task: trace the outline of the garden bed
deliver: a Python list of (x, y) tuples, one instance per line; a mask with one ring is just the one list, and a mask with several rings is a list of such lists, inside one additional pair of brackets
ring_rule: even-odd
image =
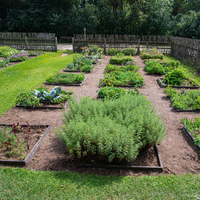
[[(176, 86), (170, 85), (170, 87), (175, 88), (181, 88), (194, 89), (198, 89), (198, 86), (191, 80), (187, 78), (186, 77), (187, 82), (188, 80), (191, 85), (184, 85)], [(163, 88), (167, 87), (169, 85), (167, 85), (162, 82), (163, 78), (158, 78), (157, 81), (160, 87)]]
[[(0, 149), (0, 164), (11, 165), (20, 165), (24, 166), (30, 160), (49, 131), (51, 127), (51, 125), (28, 125), (28, 126), (30, 129), (30, 133), (27, 132), (27, 125), (19, 125), (23, 127), (22, 128), (21, 130), (16, 132), (17, 137), (20, 139), (24, 139), (25, 141), (26, 146), (24, 151), (23, 152), (24, 156), (25, 154), (25, 158), (23, 159), (18, 159), (11, 157), (12, 158), (7, 158), (5, 149)], [(12, 127), (12, 124), (0, 124), (0, 128), (4, 128), (5, 126)]]
[(151, 146), (144, 149), (140, 152), (138, 156), (134, 161), (130, 162), (127, 164), (116, 165), (114, 164), (104, 164), (100, 163), (96, 164), (88, 164), (82, 163), (84, 164), (78, 163), (79, 167), (93, 168), (97, 168), (116, 169), (134, 170), (149, 171), (157, 171), (162, 172), (163, 170), (163, 168), (160, 156), (157, 145), (153, 146)]
[[(194, 139), (192, 135), (184, 125), (183, 129), (186, 134), (190, 139), (193, 143), (194, 145)], [(196, 147), (199, 152), (200, 150), (200, 145), (198, 144), (194, 146)]]

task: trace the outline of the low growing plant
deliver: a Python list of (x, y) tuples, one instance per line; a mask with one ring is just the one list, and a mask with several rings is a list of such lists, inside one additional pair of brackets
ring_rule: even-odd
[(11, 55), (8, 59), (11, 61), (9, 62), (21, 61), (25, 61), (28, 57), (28, 53), (26, 53), (22, 51), (17, 54), (11, 54)]
[(172, 102), (172, 106), (180, 110), (190, 110), (200, 109), (200, 90), (194, 90), (184, 91), (186, 90), (182, 89), (179, 95), (178, 92), (178, 91), (169, 87), (167, 87), (164, 91), (165, 94), (170, 97)]
[(133, 65), (135, 63), (135, 59), (131, 56), (120, 56), (118, 53), (118, 56), (114, 56), (110, 58), (109, 63), (112, 64), (116, 64), (120, 65), (125, 64), (129, 61), (131, 61)]
[(17, 95), (16, 104), (18, 103), (26, 107), (26, 106), (30, 106), (34, 108), (35, 106), (39, 106), (43, 104), (60, 104), (68, 100), (69, 99), (72, 92), (67, 92), (61, 89), (61, 87), (54, 87), (51, 91), (44, 87), (40, 87), (40, 88), (23, 93), (18, 96)]
[(117, 55), (117, 54), (122, 52), (122, 50), (121, 49), (109, 48), (106, 50), (106, 54), (109, 55)]
[(108, 64), (104, 70), (104, 73), (108, 73), (112, 71), (120, 71), (124, 72), (127, 71), (131, 71), (138, 72), (138, 71), (140, 67), (135, 65), (118, 66), (116, 65)]
[(62, 113), (64, 114), (62, 130), (54, 129), (58, 137), (68, 148), (70, 155), (84, 161), (88, 161), (94, 163), (100, 161), (100, 163), (107, 162), (111, 162), (118, 163), (123, 160), (127, 162), (135, 159), (139, 153), (139, 151), (147, 145), (154, 145), (161, 142), (166, 137), (166, 132), (163, 121), (160, 116), (156, 114), (156, 109), (151, 107), (151, 103), (142, 95), (137, 95), (133, 97), (132, 95), (127, 95), (117, 99), (105, 99), (105, 101), (95, 100), (88, 97), (82, 97), (79, 104), (74, 97), (69, 103), (70, 110)]
[(46, 80), (46, 82), (50, 84), (53, 83), (67, 84), (80, 83), (85, 79), (85, 75), (83, 73), (79, 74), (69, 73), (61, 73), (57, 74), (54, 76)]
[(189, 121), (187, 118), (183, 118), (181, 121), (181, 122), (188, 130), (192, 135), (194, 139), (194, 144), (196, 145), (200, 144), (200, 119), (199, 117), (195, 117), (195, 118), (194, 122), (193, 120)]
[(146, 49), (141, 52), (141, 55), (142, 59), (163, 59), (164, 55), (159, 51), (155, 48), (153, 48), (150, 50)]
[(3, 58), (8, 58), (13, 55), (17, 54), (21, 51), (15, 49), (8, 46), (2, 46), (4, 47), (0, 47), (0, 56), (5, 57)]
[(129, 88), (129, 90), (122, 88), (115, 87), (111, 86), (113, 87), (105, 86), (107, 87), (102, 88), (99, 90), (97, 90), (98, 94), (98, 98), (105, 99), (105, 98), (116, 99), (120, 98), (122, 96), (130, 94), (133, 95), (138, 95), (140, 93), (138, 89), (136, 87), (135, 90), (130, 90)]
[(1, 60), (0, 58), (0, 68), (5, 67), (10, 63), (9, 59)]

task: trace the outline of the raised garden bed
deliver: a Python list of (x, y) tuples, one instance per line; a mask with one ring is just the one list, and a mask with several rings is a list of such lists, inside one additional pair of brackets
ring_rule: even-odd
[[(192, 135), (184, 125), (183, 129), (186, 134), (190, 139), (194, 144), (194, 139)], [(200, 145), (198, 144), (194, 146), (196, 147), (199, 152), (200, 150)]]
[(47, 80), (44, 84), (48, 85), (52, 85), (67, 86), (81, 86), (85, 80), (86, 78), (87, 77), (83, 74), (66, 73), (58, 73), (60, 74), (56, 74), (55, 76), (48, 79)]
[(140, 152), (139, 156), (138, 154), (138, 158), (139, 160), (141, 156), (145, 161), (146, 163), (146, 158), (149, 156), (151, 156), (151, 158), (157, 159), (157, 166), (148, 166), (148, 161), (146, 166), (144, 162), (144, 165), (138, 165), (138, 162), (136, 158), (136, 160), (131, 162), (126, 165), (102, 164), (80, 164), (79, 162), (78, 166), (80, 167), (91, 168), (99, 168), (116, 169), (134, 170), (145, 171), (157, 171), (161, 172), (163, 171), (163, 167), (160, 156), (159, 151), (157, 145), (155, 145)]
[[(181, 88), (194, 89), (198, 89), (198, 86), (191, 80), (187, 78), (184, 79), (188, 81), (186, 82), (190, 84), (188, 85), (182, 85), (178, 86), (170, 85), (170, 87), (175, 88)], [(159, 78), (158, 77), (157, 82), (161, 88), (165, 88), (169, 85), (163, 83), (162, 80), (163, 82), (163, 78)]]
[[(30, 160), (49, 131), (51, 127), (51, 125), (29, 125), (28, 123), (28, 128), (30, 132), (27, 132), (27, 125), (19, 125), (23, 127), (18, 131), (16, 133), (17, 138), (21, 139), (20, 140), (24, 139), (25, 141), (25, 149), (23, 152), (24, 159), (21, 159), (13, 157), (7, 158), (6, 153), (7, 151), (4, 149), (0, 149), (0, 164), (9, 165), (19, 165), (24, 166)], [(7, 127), (11, 127), (14, 125), (12, 124), (0, 124), (0, 127), (3, 128), (7, 126)]]

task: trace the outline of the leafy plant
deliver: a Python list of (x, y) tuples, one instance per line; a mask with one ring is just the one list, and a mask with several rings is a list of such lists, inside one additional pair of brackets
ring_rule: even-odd
[(41, 87), (40, 88), (23, 93), (18, 96), (16, 100), (16, 103), (20, 103), (20, 105), (27, 106), (36, 107), (34, 106), (39, 106), (43, 104), (59, 104), (64, 102), (68, 100), (69, 99), (72, 92), (67, 92), (61, 89), (61, 87), (54, 87), (51, 92), (47, 89), (49, 88)]
[(64, 114), (62, 130), (60, 132), (56, 127), (55, 131), (61, 141), (65, 143), (71, 155), (83, 161), (96, 162), (113, 162), (118, 163), (123, 160), (127, 162), (135, 159), (141, 149), (147, 145), (153, 145), (162, 141), (162, 139), (166, 136), (166, 132), (163, 121), (160, 116), (156, 114), (156, 110), (152, 108), (150, 102), (142, 95), (134, 95), (134, 99), (132, 95), (125, 95), (118, 99), (105, 99), (104, 101), (94, 100), (88, 97), (82, 97), (79, 104), (75, 97), (69, 103), (70, 110), (62, 114)]
[(5, 67), (10, 63), (9, 59), (5, 59), (5, 60), (0, 59), (0, 68)]
[(141, 53), (142, 60), (143, 59), (163, 59), (164, 55), (155, 48), (152, 48), (152, 50), (144, 49)]
[(0, 56), (4, 57), (5, 58), (9, 58), (11, 56), (19, 53), (19, 51), (15, 49), (8, 46), (2, 46), (4, 47), (0, 47)]
[(194, 144), (196, 145), (200, 144), (200, 119), (199, 117), (195, 117), (195, 118), (194, 122), (193, 120), (189, 121), (187, 118), (183, 118), (181, 121), (181, 122), (188, 130), (192, 135), (194, 139)]
[(71, 73), (69, 74), (65, 73), (59, 73), (54, 76), (46, 80), (46, 82), (50, 84), (53, 83), (69, 84), (77, 83), (81, 83), (85, 78), (84, 74), (80, 73), (82, 74), (77, 74)]
[(37, 55), (44, 53), (41, 51), (37, 51), (29, 50), (28, 52), (27, 50), (28, 56), (39, 56)]
[(164, 84), (177, 86), (182, 84), (186, 77), (186, 76), (183, 70), (178, 68), (168, 73), (164, 76), (163, 81)]
[(147, 73), (148, 71), (148, 74), (161, 74), (161, 75), (165, 73), (165, 71), (163, 67), (159, 62), (155, 61), (148, 61), (145, 66), (144, 68)]
[(91, 65), (85, 65), (81, 67), (80, 70), (82, 72), (92, 72), (93, 70), (93, 66)]
[(125, 64), (129, 61), (130, 61), (134, 62), (132, 64), (136, 63), (135, 62), (134, 58), (131, 56), (122, 56), (122, 54), (118, 54), (118, 56), (115, 56), (111, 57), (109, 62), (111, 63), (109, 64), (119, 64), (120, 65)]
[(105, 99), (103, 98), (108, 98), (117, 99), (121, 97), (122, 96), (130, 94), (134, 95), (138, 95), (140, 93), (138, 89), (136, 87), (135, 90), (130, 90), (130, 89), (128, 90), (123, 88), (111, 87), (107, 86), (103, 88), (102, 88), (99, 90), (97, 90), (98, 94), (98, 98)]
[(144, 78), (140, 75), (142, 74), (132, 71), (127, 71), (123, 72), (119, 71), (112, 71), (109, 73), (104, 74), (104, 79), (100, 79), (99, 86), (99, 87), (104, 86), (114, 86), (131, 85), (136, 86), (140, 87), (140, 86), (144, 85)]
[(11, 62), (16, 61), (25, 61), (28, 57), (28, 53), (26, 53), (23, 51), (22, 51), (17, 54), (12, 54), (11, 52), (11, 56), (8, 58)]
[(190, 91), (181, 90), (180, 94), (178, 94), (178, 91), (169, 87), (167, 87), (164, 91), (164, 93), (170, 97), (171, 97), (171, 99), (173, 107), (174, 107), (180, 110), (199, 109), (200, 109), (200, 90), (188, 90)]
[(140, 67), (135, 65), (118, 66), (116, 65), (108, 64), (104, 70), (104, 73), (108, 73), (112, 71), (120, 71), (124, 72), (127, 71), (131, 71), (138, 72), (138, 71)]
[(123, 50), (122, 48), (122, 53), (127, 56), (131, 56), (136, 55), (137, 51), (135, 48), (124, 48)]
[(106, 50), (106, 54), (109, 55), (117, 55), (117, 54), (122, 52), (122, 50), (121, 49), (109, 48)]

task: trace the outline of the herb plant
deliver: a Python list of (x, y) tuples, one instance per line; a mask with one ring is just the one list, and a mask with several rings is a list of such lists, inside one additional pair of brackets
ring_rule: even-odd
[(10, 59), (4, 59), (6, 60), (0, 59), (0, 68), (5, 67), (8, 65), (10, 61), (8, 60)]
[(105, 99), (105, 101), (94, 100), (88, 97), (82, 97), (79, 104), (74, 97), (69, 103), (70, 110), (64, 113), (63, 124), (61, 132), (57, 129), (55, 130), (60, 140), (65, 143), (71, 155), (83, 161), (96, 162), (100, 161), (100, 163), (105, 162), (111, 162), (118, 163), (121, 161), (131, 161), (135, 159), (139, 153), (139, 151), (147, 145), (154, 145), (162, 141), (166, 134), (164, 123), (160, 116), (156, 114), (156, 110), (151, 107), (151, 103), (142, 95), (137, 95), (133, 97), (132, 95), (125, 95), (118, 99)]
[(26, 53), (22, 51), (16, 54), (10, 54), (12, 55), (8, 58), (11, 62), (16, 61), (25, 61), (28, 57), (28, 53)]
[(141, 55), (142, 59), (163, 59), (164, 55), (159, 51), (155, 48), (151, 48), (153, 49), (151, 50), (146, 49), (141, 52)]
[(57, 74), (54, 76), (46, 80), (46, 82), (50, 84), (53, 83), (67, 84), (80, 83), (85, 79), (85, 78), (84, 74), (80, 73), (82, 74), (66, 73), (60, 73), (58, 74)]
[(106, 52), (107, 55), (117, 55), (118, 53), (122, 53), (127, 56), (131, 56), (136, 55), (137, 52), (135, 48), (126, 48), (122, 49), (108, 48)]
[(13, 55), (18, 54), (20, 51), (17, 50), (8, 46), (2, 46), (4, 47), (0, 47), (0, 56), (5, 57), (3, 58), (8, 58)]
[(195, 117), (195, 118), (194, 122), (193, 120), (189, 121), (187, 118), (183, 118), (181, 121), (181, 122), (188, 130), (192, 135), (194, 139), (194, 144), (196, 145), (200, 144), (200, 119), (199, 117)]
[(135, 65), (118, 66), (116, 65), (108, 64), (104, 70), (104, 73), (108, 73), (112, 71), (120, 71), (124, 72), (127, 71), (131, 71), (138, 72), (138, 71), (140, 67)]
[(139, 93), (139, 91), (136, 87), (135, 90), (130, 90), (130, 89), (128, 90), (123, 88), (113, 87), (105, 86), (107, 87), (102, 88), (99, 90), (97, 90), (98, 94), (98, 98), (105, 99), (105, 98), (116, 99), (120, 98), (122, 96), (130, 94), (134, 95), (138, 95)]
[(51, 92), (47, 89), (49, 88), (41, 87), (40, 88), (23, 93), (18, 96), (16, 102), (17, 103), (26, 107), (27, 106), (35, 107), (36, 106), (40, 106), (44, 104), (60, 104), (68, 100), (69, 99), (72, 92), (67, 92), (61, 89), (61, 87), (54, 87)]
[(200, 90), (192, 90), (186, 91), (182, 89), (179, 95), (178, 92), (178, 91), (169, 87), (167, 87), (164, 91), (164, 93), (170, 97), (172, 102), (173, 107), (178, 108), (176, 109), (183, 110), (200, 109)]
[[(118, 53), (118, 56), (115, 56), (111, 57), (109, 62), (111, 63), (109, 64), (116, 64), (120, 65), (125, 64), (129, 61), (131, 61), (133, 65), (135, 62), (135, 61), (133, 57), (131, 56), (120, 56)], [(121, 55), (123, 55), (122, 53)]]

